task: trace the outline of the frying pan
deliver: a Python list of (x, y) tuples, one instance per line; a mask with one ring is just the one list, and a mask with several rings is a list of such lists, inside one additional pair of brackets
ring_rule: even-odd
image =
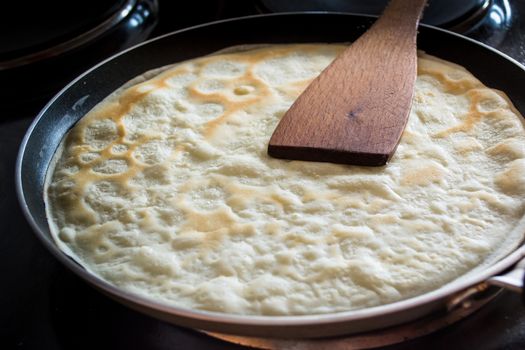
[[(242, 44), (308, 42), (349, 42), (359, 37), (374, 21), (374, 17), (337, 13), (289, 13), (283, 14), (253, 16), (210, 23), (175, 32), (149, 41), (109, 58), (78, 77), (54, 97), (43, 109), (30, 127), (21, 145), (16, 168), (17, 191), (23, 211), (39, 239), (54, 256), (71, 270), (105, 294), (134, 309), (178, 325), (219, 332), (266, 337), (320, 337), (368, 331), (410, 321), (447, 306), (488, 284), (507, 285), (511, 275), (493, 277), (515, 265), (525, 256), (525, 246), (521, 245), (505, 258), (494, 264), (423, 295), (387, 305), (333, 314), (279, 317), (234, 315), (186, 309), (167, 305), (136, 295), (113, 286), (87, 271), (59, 250), (52, 239), (46, 218), (43, 198), (45, 174), (54, 153), (65, 134), (80, 118), (105, 97), (132, 78), (148, 70), (217, 51), (226, 47)], [(522, 88), (525, 77), (525, 69), (519, 63), (489, 47), (451, 32), (422, 25), (418, 39), (419, 48), (431, 54), (464, 66), (488, 86), (505, 91), (519, 111), (525, 112), (525, 95)], [(519, 276), (519, 281), (510, 281), (516, 290), (521, 288), (522, 273), (515, 269), (514, 274)]]

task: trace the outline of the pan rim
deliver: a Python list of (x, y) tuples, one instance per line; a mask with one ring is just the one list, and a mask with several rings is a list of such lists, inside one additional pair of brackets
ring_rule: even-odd
[[(437, 289), (411, 298), (388, 304), (361, 309), (323, 314), (283, 316), (267, 316), (230, 314), (192, 309), (170, 305), (118, 288), (82, 267), (62, 251), (49, 239), (47, 234), (42, 230), (31, 213), (24, 194), (22, 166), (26, 152), (26, 147), (33, 132), (50, 107), (75, 84), (96, 69), (136, 48), (140, 47), (173, 35), (205, 27), (266, 17), (311, 15), (315, 16), (332, 15), (367, 18), (376, 18), (377, 16), (338, 12), (316, 11), (290, 12), (254, 15), (227, 19), (197, 25), (168, 33), (140, 43), (103, 60), (81, 74), (59, 91), (39, 112), (28, 128), (20, 145), (16, 161), (15, 172), (15, 186), (17, 197), (23, 213), (37, 237), (51, 254), (70, 270), (83, 279), (93, 285), (110, 294), (140, 306), (154, 310), (158, 312), (166, 313), (201, 321), (233, 325), (274, 327), (318, 325), (371, 319), (380, 316), (386, 316), (440, 300), (482, 282), (509, 267), (525, 256), (525, 245), (521, 245), (501, 260), (474, 274), (449, 283)], [(460, 38), (486, 49), (519, 67), (525, 74), (525, 66), (507, 55), (487, 45), (462, 35), (429, 25), (419, 24), (423, 27)], [(525, 223), (524, 217), (517, 227), (523, 227)]]

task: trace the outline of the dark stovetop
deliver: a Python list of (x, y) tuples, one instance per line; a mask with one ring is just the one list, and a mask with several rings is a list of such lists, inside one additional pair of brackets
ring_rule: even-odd
[[(235, 349), (242, 348), (209, 337), (192, 330), (183, 329), (151, 318), (130, 310), (114, 302), (93, 289), (57, 262), (43, 247), (32, 232), (19, 209), (14, 187), (14, 167), (19, 144), (27, 128), (34, 117), (43, 106), (42, 102), (18, 105), (14, 113), (12, 101), (7, 100), (0, 103), (0, 271), (2, 278), (0, 297), (0, 348), (7, 349)], [(427, 336), (387, 349), (466, 349), (525, 349), (525, 310), (518, 295), (505, 291), (500, 297), (476, 313), (454, 325)], [(250, 1), (201, 1), (195, 0), (183, 6), (161, 1), (159, 24), (154, 32), (156, 35), (189, 25), (222, 18), (255, 13), (255, 8)], [(525, 1), (514, 1), (512, 6), (513, 20), (512, 29), (492, 44), (525, 64), (525, 51), (523, 37), (525, 33), (525, 18), (520, 18), (520, 14), (525, 14)], [(479, 30), (470, 34), (489, 43), (489, 36)]]

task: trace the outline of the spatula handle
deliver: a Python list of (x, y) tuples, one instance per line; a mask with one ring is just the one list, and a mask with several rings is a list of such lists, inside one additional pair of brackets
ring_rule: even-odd
[(408, 27), (416, 28), (424, 8), (426, 6), (427, 0), (393, 0), (389, 2), (382, 15), (375, 25), (380, 25), (384, 23), (386, 24), (398, 26), (402, 24)]

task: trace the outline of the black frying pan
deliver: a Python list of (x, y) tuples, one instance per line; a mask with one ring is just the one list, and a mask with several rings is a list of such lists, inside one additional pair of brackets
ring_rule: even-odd
[[(55, 96), (40, 113), (29, 129), (21, 145), (16, 172), (17, 188), (23, 211), (39, 238), (55, 257), (83, 278), (112, 297), (134, 308), (166, 320), (186, 326), (216, 331), (263, 336), (310, 337), (349, 333), (375, 329), (414, 319), (443, 306), (450, 296), (470, 286), (483, 282), (495, 274), (513, 265), (525, 255), (525, 247), (520, 247), (506, 258), (478, 274), (459, 283), (407, 300), (383, 306), (334, 314), (310, 316), (270, 317), (236, 316), (171, 307), (154, 302), (118, 289), (90, 274), (59, 250), (52, 240), (46, 218), (43, 197), (45, 174), (54, 153), (62, 138), (72, 125), (105, 97), (130, 79), (148, 70), (187, 59), (208, 54), (226, 47), (242, 44), (269, 43), (330, 42), (351, 42), (360, 36), (374, 21), (373, 17), (334, 13), (294, 13), (247, 17), (211, 23), (176, 32), (147, 42), (123, 52), (99, 64), (76, 79)], [(525, 115), (525, 95), (522, 90), (525, 79), (525, 69), (515, 61), (493, 49), (467, 38), (443, 30), (421, 25), (418, 40), (418, 48), (428, 53), (464, 66), (488, 86), (505, 91), (518, 109)]]

